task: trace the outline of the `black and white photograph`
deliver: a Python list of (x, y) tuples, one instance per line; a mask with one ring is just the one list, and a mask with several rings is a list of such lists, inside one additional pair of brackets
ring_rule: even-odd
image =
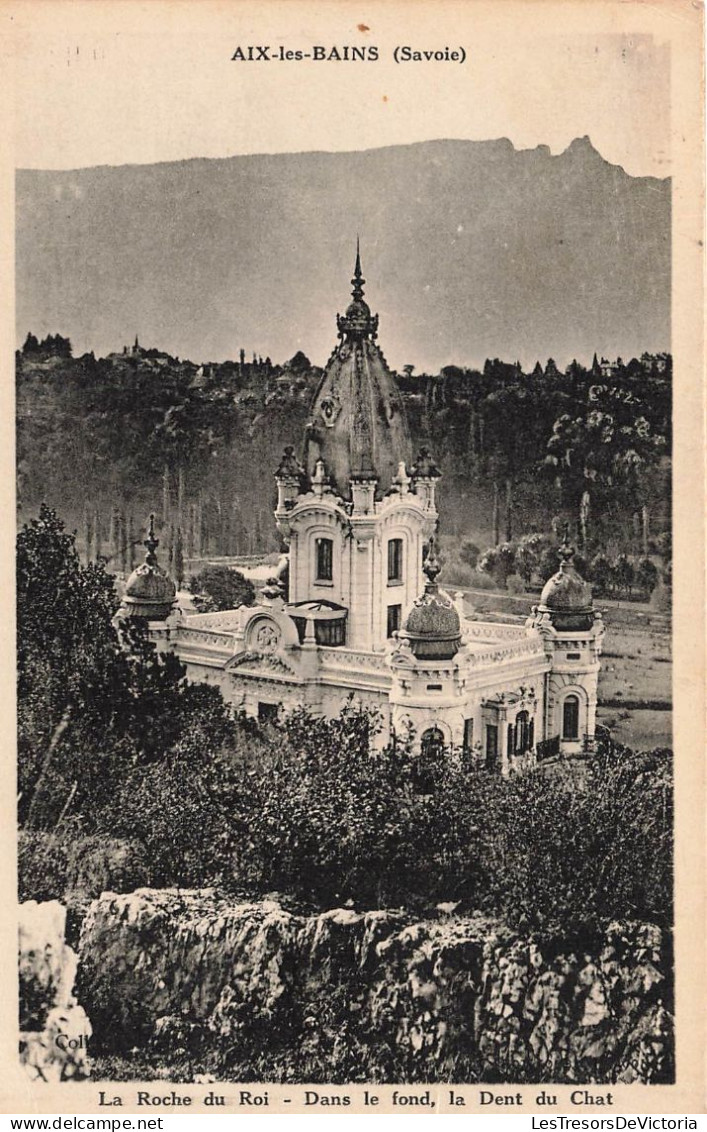
[[(681, 919), (680, 875), (703, 842), (699, 810), (674, 811), (674, 783), (703, 747), (701, 642), (691, 670), (680, 666), (675, 621), (692, 587), (697, 634), (704, 609), (701, 484), (693, 485), (693, 573), (684, 556), (687, 491), (674, 483), (674, 456), (699, 474), (700, 449), (678, 439), (700, 354), (684, 363), (685, 321), (700, 342), (700, 301), (676, 320), (675, 174), (678, 70), (700, 72), (665, 6), (526, 3), (413, 5), (135, 4), (54, 1), (14, 12), (14, 394), (8, 419), (8, 484), (14, 483), (16, 644), (16, 817), (19, 1002), (17, 1077), (37, 1111), (89, 1111), (150, 1116), (174, 1112), (534, 1112), (696, 1111), (702, 1095), (676, 1051), (676, 1031), (691, 1015), (676, 1009), (676, 899)], [(692, 701), (694, 729), (676, 724), (674, 690)], [(676, 3), (697, 37), (703, 13)], [(692, 849), (674, 849), (695, 821)]]

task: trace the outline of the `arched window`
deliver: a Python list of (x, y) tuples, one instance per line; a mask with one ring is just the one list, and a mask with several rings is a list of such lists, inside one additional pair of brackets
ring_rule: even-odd
[(393, 538), (388, 541), (388, 557), (387, 572), (388, 584), (393, 583), (402, 582), (403, 578), (403, 540), (400, 538)]
[(422, 733), (420, 744), (420, 754), (416, 761), (414, 778), (415, 788), (419, 794), (433, 794), (438, 777), (439, 769), (445, 745), (444, 735), (438, 727), (434, 726)]
[(421, 738), (421, 751), (424, 756), (435, 756), (439, 754), (444, 747), (445, 743), (444, 736), (441, 730), (437, 727), (432, 727), (425, 731)]
[(317, 538), (315, 542), (316, 563), (315, 564), (315, 581), (333, 581), (333, 540), (328, 538)]
[(530, 722), (529, 713), (524, 710), (517, 713), (515, 724), (514, 749), (515, 754), (522, 754), (528, 751), (531, 747), (530, 736)]
[(563, 704), (563, 713), (562, 736), (564, 740), (576, 740), (579, 736), (579, 696), (572, 694), (566, 697)]

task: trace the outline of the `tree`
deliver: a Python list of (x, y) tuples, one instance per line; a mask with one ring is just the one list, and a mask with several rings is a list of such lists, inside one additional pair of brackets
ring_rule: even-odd
[(633, 565), (626, 554), (620, 554), (613, 566), (613, 578), (617, 589), (630, 595), (635, 579), (635, 573)]
[[(534, 575), (541, 572), (541, 561), (543, 553), (547, 551), (552, 541), (549, 536), (538, 533), (531, 533), (523, 536), (517, 545), (515, 559), (515, 570), (522, 577), (526, 584), (531, 582)], [(556, 555), (556, 549), (553, 549), (552, 553)]]
[(476, 567), (480, 553), (479, 547), (474, 543), (469, 540), (465, 540), (461, 545), (459, 553), (459, 557), (461, 561), (472, 568)]
[(311, 369), (311, 363), (308, 357), (301, 351), (297, 351), (293, 357), (286, 363), (286, 368), (296, 373), (303, 373)]
[(659, 576), (657, 568), (650, 558), (644, 557), (639, 561), (635, 576), (636, 584), (650, 596), (657, 585)]
[(21, 822), (36, 829), (52, 828), (70, 804), (90, 827), (102, 805), (112, 805), (118, 788), (130, 768), (158, 761), (177, 744), (194, 722), (208, 716), (212, 729), (225, 727), (229, 716), (217, 689), (187, 683), (185, 668), (172, 653), (158, 653), (142, 621), (131, 619), (117, 627), (114, 618), (118, 605), (112, 578), (101, 564), (80, 565), (74, 540), (53, 511), (43, 506), (38, 517), (21, 528), (17, 543), (18, 667), (18, 755)]
[(177, 527), (175, 540), (174, 553), (174, 564), (173, 562), (174, 575), (178, 588), (181, 588), (184, 578), (184, 561), (183, 540), (181, 527)]
[(547, 580), (557, 572), (559, 567), (559, 560), (556, 546), (549, 546), (542, 550), (539, 563), (538, 572), (542, 580)]
[(255, 590), (252, 582), (238, 571), (224, 566), (208, 566), (190, 579), (189, 588), (194, 595), (195, 604), (202, 612), (233, 609), (241, 605), (252, 605), (255, 598)]
[(600, 552), (591, 560), (589, 575), (591, 581), (594, 586), (600, 593), (605, 594), (608, 592), (612, 579), (612, 569), (609, 561), (605, 554)]
[[(112, 579), (98, 563), (81, 566), (74, 542), (55, 512), (43, 505), (38, 516), (23, 527), (17, 540), (17, 592), (18, 736), (20, 815), (31, 823), (39, 820), (40, 810), (57, 811), (44, 796), (52, 780), (70, 778), (74, 772), (79, 783), (78, 761), (82, 749), (86, 754), (99, 743), (115, 711), (122, 706), (115, 694), (124, 682), (125, 666), (111, 621), (118, 606)], [(61, 769), (57, 767), (57, 753), (61, 746)], [(103, 762), (98, 753), (94, 765)], [(90, 757), (86, 771), (91, 774)]]

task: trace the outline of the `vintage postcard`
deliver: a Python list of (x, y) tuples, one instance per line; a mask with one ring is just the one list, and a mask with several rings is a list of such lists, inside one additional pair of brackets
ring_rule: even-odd
[(3, 105), (3, 395), (5, 544), (1, 1111), (115, 1117), (221, 1113), (565, 1114), (594, 1121), (628, 1113), (654, 1114), (653, 1127), (691, 1128), (704, 1108), (704, 809), (703, 10), (687, 0), (500, 0), (336, 3), (0, 1)]

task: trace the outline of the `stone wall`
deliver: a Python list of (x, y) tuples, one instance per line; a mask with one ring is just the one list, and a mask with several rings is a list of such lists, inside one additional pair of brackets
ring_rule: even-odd
[(415, 922), (405, 913), (339, 909), (312, 916), (293, 914), (276, 901), (230, 904), (208, 891), (141, 890), (125, 895), (106, 893), (91, 905), (82, 929), (77, 994), (93, 1023), (95, 1049), (117, 1053), (136, 1047), (158, 1051), (168, 1065), (178, 1055), (240, 1079), (363, 1081), (655, 1082), (671, 1080), (673, 1059), (669, 942), (653, 924), (611, 923), (601, 937), (578, 948), (558, 940), (538, 945), (483, 917), (439, 913), (438, 918)]
[(57, 901), (38, 902), (30, 901), (20, 905), (19, 933), (20, 1035), (20, 1061), (30, 1080), (53, 1082), (89, 1076), (87, 1046), (91, 1036), (91, 1025), (82, 1007), (78, 1005), (73, 993), (77, 967), (77, 956), (66, 943), (66, 909)]

